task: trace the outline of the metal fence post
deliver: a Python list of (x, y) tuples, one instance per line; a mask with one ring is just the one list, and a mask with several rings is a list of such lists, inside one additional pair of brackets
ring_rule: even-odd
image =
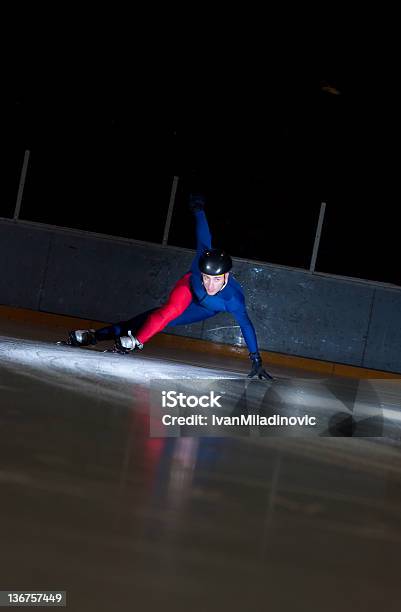
[(13, 219), (18, 220), (20, 212), (21, 206), (24, 187), (27, 171), (30, 152), (29, 150), (25, 150), (24, 158), (20, 178), (16, 204)]
[(174, 207), (175, 199), (177, 188), (179, 177), (174, 175), (171, 191), (169, 205), (166, 220), (162, 242), (162, 246), (166, 246), (167, 244), (170, 227), (173, 209)]
[(318, 253), (322, 227), (325, 213), (326, 202), (322, 202), (321, 204), (318, 223), (315, 238), (312, 256), (310, 266), (310, 271), (313, 272), (315, 271), (316, 261)]

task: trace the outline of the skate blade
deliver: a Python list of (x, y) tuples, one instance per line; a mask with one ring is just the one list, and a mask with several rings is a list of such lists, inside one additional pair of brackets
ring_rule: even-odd
[(124, 352), (125, 351), (120, 351), (113, 349), (106, 349), (101, 352), (106, 353), (110, 353), (120, 355), (129, 355), (133, 353), (134, 353), (134, 351)]

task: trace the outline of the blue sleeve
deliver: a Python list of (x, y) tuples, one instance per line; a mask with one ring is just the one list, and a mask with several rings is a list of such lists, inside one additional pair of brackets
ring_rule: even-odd
[(246, 309), (244, 296), (241, 294), (236, 302), (234, 307), (230, 308), (230, 312), (235, 318), (241, 329), (244, 338), (250, 353), (258, 352), (258, 346), (256, 334), (254, 327), (250, 319)]
[(199, 272), (198, 263), (200, 257), (204, 251), (211, 248), (211, 236), (207, 220), (204, 211), (199, 211), (195, 213), (196, 227), (196, 255), (192, 263), (191, 268), (191, 272)]

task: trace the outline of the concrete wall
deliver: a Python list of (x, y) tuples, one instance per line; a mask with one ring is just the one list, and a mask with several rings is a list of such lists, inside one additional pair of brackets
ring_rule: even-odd
[[(0, 304), (111, 322), (124, 319), (159, 304), (166, 298), (173, 283), (188, 270), (194, 254), (191, 250), (167, 247), (24, 222), (15, 222), (3, 219), (0, 223), (0, 254), (2, 265)], [(244, 288), (250, 316), (256, 328), (260, 349), (401, 373), (401, 288), (325, 275), (264, 263), (234, 260), (233, 274)], [(221, 314), (204, 322), (176, 328), (169, 328), (166, 332), (219, 342), (244, 344), (240, 330), (230, 315)]]

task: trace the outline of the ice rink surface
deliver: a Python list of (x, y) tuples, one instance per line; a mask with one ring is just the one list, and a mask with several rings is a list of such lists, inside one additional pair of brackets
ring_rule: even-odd
[(320, 415), (324, 424), (317, 435), (287, 437), (262, 435), (253, 427), (236, 436), (159, 438), (149, 436), (149, 392), (157, 379), (187, 378), (196, 390), (196, 380), (212, 378), (245, 380), (250, 365), (246, 360), (150, 347), (132, 356), (105, 354), (95, 349), (77, 349), (55, 346), (61, 331), (2, 321), (0, 329), (1, 575), (0, 590), (66, 590), (68, 610), (91, 611), (160, 610), (222, 610), (373, 611), (385, 606), (386, 612), (400, 610), (401, 504), (401, 381), (347, 379), (271, 367), (276, 382), (254, 382), (260, 394), (269, 391), (270, 402), (284, 410), (308, 410)]

